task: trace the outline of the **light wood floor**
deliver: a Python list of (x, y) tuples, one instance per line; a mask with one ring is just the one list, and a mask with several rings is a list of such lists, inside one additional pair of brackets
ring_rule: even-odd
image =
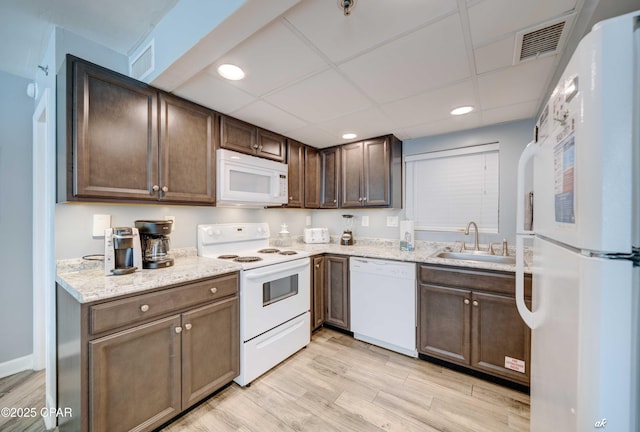
[(529, 397), (524, 394), (420, 360), (414, 359), (367, 344), (332, 330), (322, 329), (313, 335), (312, 344), (255, 381), (246, 389), (234, 384), (164, 429), (163, 432), (191, 431), (239, 431), (272, 432), (310, 431), (327, 432), (331, 431), (470, 432), (529, 431)]
[[(227, 431), (254, 432), (332, 431), (472, 432), (529, 431), (529, 397), (524, 394), (420, 360), (414, 359), (370, 345), (329, 329), (322, 329), (315, 333), (309, 346), (255, 381), (246, 389), (233, 384), (165, 428), (162, 432), (223, 432)], [(26, 372), (0, 380), (0, 407), (44, 407), (44, 372)], [(0, 417), (0, 432), (44, 432), (42, 419), (8, 419)]]

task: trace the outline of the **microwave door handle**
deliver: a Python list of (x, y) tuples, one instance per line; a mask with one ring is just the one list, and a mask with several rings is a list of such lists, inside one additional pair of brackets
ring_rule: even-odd
[(306, 269), (309, 265), (308, 260), (303, 260), (303, 263), (296, 263), (286, 266), (278, 266), (278, 269), (261, 271), (262, 270), (250, 270), (246, 272), (245, 277), (246, 279), (251, 280), (273, 275), (288, 271), (295, 270), (302, 270)]

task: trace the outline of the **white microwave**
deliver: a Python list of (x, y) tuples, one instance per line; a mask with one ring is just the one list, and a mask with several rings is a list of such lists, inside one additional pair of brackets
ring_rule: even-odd
[(216, 153), (217, 181), (217, 205), (223, 206), (228, 205), (251, 206), (256, 207), (274, 205), (282, 205), (288, 203), (288, 165), (281, 163), (224, 149), (218, 149)]

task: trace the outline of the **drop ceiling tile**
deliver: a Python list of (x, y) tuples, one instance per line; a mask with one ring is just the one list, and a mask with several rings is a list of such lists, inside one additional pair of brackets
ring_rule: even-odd
[(426, 122), (422, 124), (400, 129), (397, 136), (402, 139), (409, 139), (437, 135), (456, 131), (476, 128), (481, 126), (480, 113), (472, 113), (463, 116), (451, 117), (442, 121), (434, 122)]
[(394, 129), (394, 125), (388, 116), (383, 113), (377, 108), (372, 108), (350, 114), (318, 124), (318, 126), (334, 135), (340, 141), (343, 133), (348, 132), (352, 132), (357, 134), (359, 138), (370, 138), (387, 134)]
[(541, 103), (539, 99), (516, 104), (515, 104), (482, 111), (482, 125), (488, 125), (523, 119), (534, 118), (537, 114), (538, 105)]
[(384, 103), (410, 96), (429, 89), (441, 87), (448, 83), (455, 82), (471, 76), (459, 16), (455, 14), (347, 62), (338, 66), (349, 78), (379, 103)]
[(478, 76), (478, 84), (481, 106), (485, 109), (491, 109), (539, 99), (546, 89), (547, 83), (554, 71), (554, 63), (556, 56), (549, 56), (540, 59), (529, 61), (514, 67), (495, 71)]
[(179, 96), (220, 112), (225, 113), (229, 113), (241, 107), (250, 103), (255, 99), (241, 90), (227, 83), (221, 79), (215, 78), (205, 72), (201, 72), (172, 92)]
[(382, 110), (393, 120), (398, 127), (409, 127), (414, 125), (441, 119), (447, 119), (451, 116), (450, 112), (453, 108), (466, 105), (478, 107), (478, 102), (476, 99), (472, 81), (468, 80), (451, 86), (423, 93), (416, 96), (389, 103), (381, 106)]
[(543, 22), (562, 15), (573, 10), (577, 0), (486, 0), (468, 6), (468, 14), (473, 46), (478, 46), (502, 36)]
[(224, 63), (231, 63), (242, 67), (247, 75), (243, 80), (231, 82), (236, 86), (255, 96), (260, 96), (286, 84), (327, 67), (325, 61), (304, 42), (285, 26), (282, 20), (276, 20), (249, 38), (216, 61), (214, 65), (207, 72), (217, 76), (216, 67)]
[(334, 136), (330, 133), (316, 126), (307, 126), (299, 129), (288, 131), (287, 136), (306, 144), (319, 148), (323, 148), (333, 146), (341, 143), (340, 138)]
[(474, 49), (474, 55), (476, 70), (476, 74), (482, 74), (487, 72), (505, 67), (513, 66), (513, 57), (515, 45), (515, 35), (513, 34), (493, 43)]
[(456, 2), (448, 0), (416, 0), (389, 2), (389, 0), (358, 0), (350, 16), (345, 16), (335, 0), (307, 0), (298, 5), (285, 14), (285, 19), (291, 23), (333, 62), (339, 62), (430, 21), (436, 20), (457, 10)]
[(363, 109), (371, 105), (368, 99), (339, 74), (331, 69), (301, 81), (267, 96), (263, 99), (283, 110), (309, 122), (316, 123), (338, 117), (345, 114)]
[(292, 129), (298, 129), (304, 127), (307, 123), (263, 101), (259, 100), (231, 113), (232, 116), (269, 130), (285, 132)]

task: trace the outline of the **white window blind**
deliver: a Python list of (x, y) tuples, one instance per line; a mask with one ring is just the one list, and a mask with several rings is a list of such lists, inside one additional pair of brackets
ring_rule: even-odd
[(414, 220), (415, 230), (444, 231), (457, 231), (465, 227), (469, 221), (475, 221), (482, 232), (498, 232), (499, 214), (499, 143), (489, 144), (444, 151), (419, 154), (405, 157), (406, 187), (406, 205), (407, 217)]

